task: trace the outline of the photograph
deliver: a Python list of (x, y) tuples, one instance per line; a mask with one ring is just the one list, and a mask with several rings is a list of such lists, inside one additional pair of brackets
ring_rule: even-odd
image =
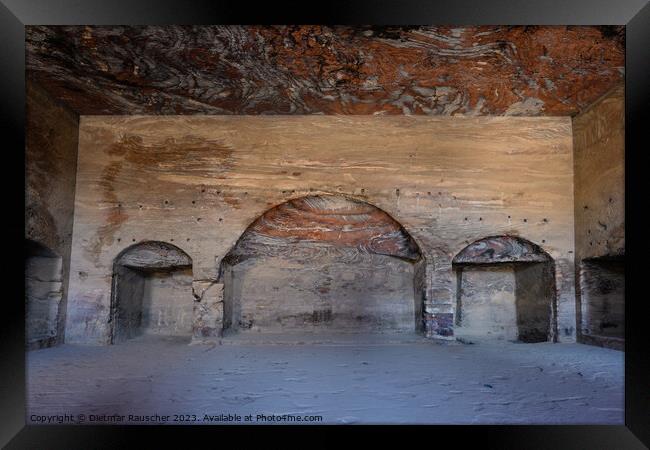
[(125, 423), (266, 422), (478, 424), (623, 424), (624, 379), (624, 27), (543, 26), (401, 27), (295, 26), (31, 26), (26, 28), (26, 305), (28, 420), (39, 424), (47, 417), (85, 414), (88, 421)]
[(487, 24), (483, 21), (402, 25), (338, 22), (189, 24), (186, 20), (85, 22), (73, 20), (31, 21), (23, 26), (23, 95), (24, 169), (24, 255), (24, 425), (42, 434), (66, 425), (78, 429), (148, 426), (231, 426), (235, 428), (386, 425), (543, 426), (629, 426), (633, 412), (626, 404), (637, 382), (630, 383), (626, 323), (632, 321), (626, 300), (626, 184), (629, 113), (628, 32), (626, 24)]

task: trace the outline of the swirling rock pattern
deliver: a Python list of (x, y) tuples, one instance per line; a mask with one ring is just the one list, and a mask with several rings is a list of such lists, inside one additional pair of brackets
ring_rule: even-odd
[(255, 26), (27, 26), (27, 74), (79, 114), (377, 114), (470, 115), (574, 115), (624, 78), (624, 27), (563, 26), (389, 27)]
[(453, 262), (456, 264), (480, 264), (500, 262), (541, 262), (550, 261), (550, 257), (538, 246), (526, 240), (513, 236), (494, 236), (478, 240), (466, 247), (454, 257)]
[(269, 256), (290, 256), (294, 258), (307, 259), (319, 256), (339, 256), (352, 262), (356, 254), (360, 253), (393, 256), (410, 261), (417, 261), (421, 256), (418, 246), (400, 224), (383, 211), (369, 204), (342, 196), (330, 195), (314, 195), (291, 200), (269, 210), (255, 221), (242, 236), (225, 260), (232, 264), (252, 257)]
[(192, 260), (186, 253), (177, 247), (169, 243), (154, 241), (146, 241), (134, 245), (126, 249), (115, 259), (115, 264), (126, 267), (133, 268), (140, 270), (152, 270), (167, 269), (186, 268), (192, 266)]

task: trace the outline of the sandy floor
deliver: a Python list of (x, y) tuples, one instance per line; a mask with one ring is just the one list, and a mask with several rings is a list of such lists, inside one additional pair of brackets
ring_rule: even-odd
[[(470, 345), (455, 342), (442, 344), (415, 337), (388, 337), (357, 336), (300, 338), (279, 336), (269, 345), (252, 336), (224, 338), (221, 345), (188, 345), (187, 339), (142, 337), (120, 345), (101, 347), (65, 346), (28, 352), (28, 422), (56, 421), (77, 422), (81, 413), (84, 423), (143, 423), (145, 415), (155, 422), (176, 424), (273, 423), (256, 416), (288, 415), (274, 423), (300, 423), (296, 417), (322, 416), (322, 420), (302, 423), (536, 424), (624, 424), (624, 352), (577, 344), (521, 344), (501, 342), (480, 342)], [(66, 414), (70, 417), (51, 418), (46, 416)]]

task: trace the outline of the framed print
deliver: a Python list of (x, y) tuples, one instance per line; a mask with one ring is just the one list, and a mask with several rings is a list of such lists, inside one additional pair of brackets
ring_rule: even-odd
[(348, 429), (417, 425), (417, 431), (457, 439), (488, 434), (497, 448), (641, 448), (648, 443), (648, 392), (643, 305), (643, 239), (642, 136), (647, 117), (647, 48), (650, 10), (645, 1), (604, 2), (463, 2), (443, 7), (413, 2), (352, 2), (311, 11), (269, 5), (256, 9), (233, 3), (127, 2), (3, 2), (4, 120), (12, 173), (23, 182), (24, 190), (7, 187), (17, 224), (8, 227), (18, 248), (3, 258), (12, 300), (4, 329), (6, 385), (2, 441), (10, 448), (110, 446), (131, 441), (134, 432), (213, 431)]

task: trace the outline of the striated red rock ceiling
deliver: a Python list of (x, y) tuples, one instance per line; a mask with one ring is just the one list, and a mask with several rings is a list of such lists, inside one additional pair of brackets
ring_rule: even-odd
[(215, 26), (27, 26), (27, 77), (35, 81), (79, 114), (374, 114), (475, 115), (574, 115), (624, 79), (624, 26), (517, 26), (435, 27)]

